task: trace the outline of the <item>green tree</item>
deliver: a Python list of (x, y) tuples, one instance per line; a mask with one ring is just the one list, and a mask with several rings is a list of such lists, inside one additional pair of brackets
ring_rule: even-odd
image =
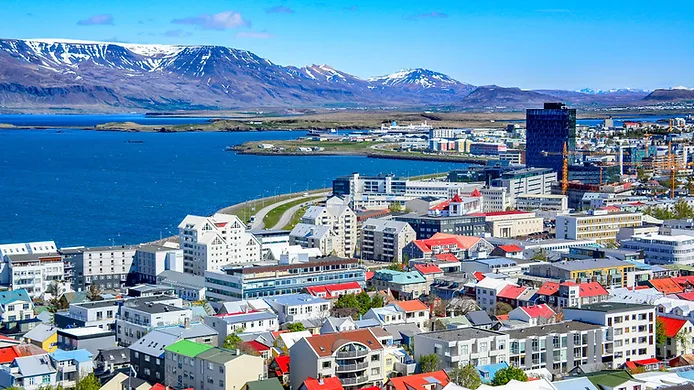
[(522, 369), (512, 366), (498, 370), (491, 382), (492, 386), (499, 386), (507, 384), (511, 380), (515, 380), (519, 381), (524, 382), (528, 381), (528, 377)]
[(401, 271), (403, 270), (403, 266), (401, 263), (394, 261), (387, 267), (387, 269), (397, 271)]
[(384, 306), (384, 299), (382, 296), (375, 294), (371, 299), (371, 308), (379, 308)]
[(544, 249), (540, 249), (540, 250), (535, 252), (532, 258), (532, 260), (541, 261), (548, 261), (548, 259), (546, 251)]
[(304, 331), (305, 329), (304, 325), (300, 322), (295, 322), (297, 323), (291, 323), (287, 325), (287, 329), (291, 332), (295, 332)]
[(450, 371), (448, 375), (452, 382), (458, 385), (468, 389), (474, 390), (478, 388), (481, 384), (481, 378), (476, 368), (470, 364), (462, 367), (457, 367)]
[(390, 212), (394, 213), (401, 212), (403, 211), (403, 207), (401, 204), (397, 203), (391, 203), (388, 208), (389, 208)]
[(346, 294), (340, 296), (334, 304), (334, 308), (340, 309), (349, 308), (359, 308), (359, 302), (355, 294)]
[(661, 346), (665, 345), (668, 339), (664, 329), (665, 325), (660, 318), (656, 319), (656, 328), (655, 333), (656, 345)]
[(102, 387), (100, 382), (93, 373), (92, 373), (78, 380), (76, 384), (75, 390), (98, 390)]
[(99, 301), (104, 299), (101, 295), (101, 290), (97, 284), (91, 284), (87, 293), (87, 298), (91, 301)]
[(356, 299), (357, 297), (359, 311), (361, 315), (365, 314), (371, 307), (372, 300), (371, 299), (367, 292), (364, 291), (358, 294), (357, 293)]
[(637, 168), (637, 179), (640, 181), (645, 181), (649, 178), (648, 177), (644, 168)]
[(440, 366), (441, 362), (440, 358), (437, 354), (433, 353), (433, 354), (421, 356), (419, 361), (421, 373), (432, 372), (438, 370)]
[(222, 347), (226, 349), (228, 349), (233, 350), (238, 348), (239, 344), (240, 344), (242, 343), (242, 339), (238, 336), (239, 331), (235, 331), (234, 333), (228, 335), (225, 339)]
[(684, 200), (679, 200), (674, 207), (674, 213), (675, 219), (686, 219), (694, 217), (694, 209)]
[(511, 311), (513, 310), (512, 306), (507, 303), (503, 302), (497, 302), (496, 305), (496, 312), (495, 310), (496, 315), (503, 315), (507, 314)]

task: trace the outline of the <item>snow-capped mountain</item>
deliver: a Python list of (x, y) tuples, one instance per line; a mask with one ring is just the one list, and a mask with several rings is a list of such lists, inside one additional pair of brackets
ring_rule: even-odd
[(468, 84), (457, 81), (444, 74), (432, 71), (427, 69), (418, 68), (416, 69), (407, 69), (391, 74), (379, 77), (369, 78), (369, 82), (384, 86), (407, 85), (417, 86), (423, 88), (449, 88), (455, 86), (466, 86), (473, 90), (475, 88)]

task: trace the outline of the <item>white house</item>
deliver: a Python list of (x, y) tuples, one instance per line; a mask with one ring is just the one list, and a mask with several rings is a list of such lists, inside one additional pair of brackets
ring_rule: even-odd
[(490, 314), (494, 315), (496, 311), (497, 295), (503, 288), (512, 283), (503, 279), (498, 279), (489, 277), (485, 277), (475, 285), (476, 296), (476, 300), (481, 309), (486, 311)]
[(203, 318), (203, 322), (218, 332), (219, 336), (218, 338), (220, 347), (222, 346), (225, 339), (228, 335), (239, 332), (271, 332), (279, 330), (279, 322), (276, 314), (265, 311), (252, 311), (247, 313), (227, 314), (219, 314), (215, 316), (208, 316)]
[(326, 318), (330, 316), (331, 301), (319, 297), (315, 297), (309, 294), (302, 293), (298, 294), (284, 295), (270, 298), (265, 298), (265, 302), (276, 312), (280, 323), (288, 323), (299, 322), (307, 320)]

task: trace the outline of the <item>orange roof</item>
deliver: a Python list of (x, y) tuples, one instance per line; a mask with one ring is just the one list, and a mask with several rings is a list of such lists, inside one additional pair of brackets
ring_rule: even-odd
[(676, 336), (687, 321), (682, 319), (675, 319), (661, 316), (657, 316), (657, 321), (661, 323), (665, 334), (667, 337), (672, 338)]
[(496, 315), (496, 317), (498, 321), (502, 321), (509, 320), (509, 314), (505, 314), (503, 315)]
[(428, 308), (424, 303), (419, 300), (409, 300), (407, 301), (396, 301), (395, 304), (401, 308), (406, 312), (419, 311), (424, 310), (428, 310)]
[(39, 347), (35, 345), (31, 344), (20, 344), (22, 345), (17, 345), (10, 347), (14, 349), (16, 354), (20, 357), (36, 355), (43, 354), (47, 352)]
[(303, 382), (302, 386), (309, 390), (344, 390), (344, 389), (338, 377), (325, 377), (320, 381), (316, 379), (309, 377)]
[(367, 271), (365, 274), (365, 278), (367, 281), (372, 279), (374, 277), (375, 273), (376, 272), (371, 271)]
[(15, 358), (19, 357), (19, 356), (13, 347), (6, 347), (4, 348), (0, 348), (0, 364), (8, 364), (14, 361)]
[(444, 370), (411, 375), (407, 376), (390, 378), (385, 387), (386, 389), (403, 390), (424, 390), (434, 383), (440, 384), (440, 387), (444, 387), (450, 383), (450, 379)]
[(444, 273), (443, 272), (437, 265), (429, 263), (425, 263), (423, 264), (416, 264), (415, 263), (414, 268), (422, 274), (424, 275), (440, 273)]
[(540, 288), (537, 293), (539, 295), (552, 295), (558, 292), (559, 288), (559, 283), (551, 282), (545, 282)]
[(356, 342), (364, 345), (372, 350), (378, 350), (382, 349), (381, 343), (376, 338), (370, 330), (366, 329), (357, 330), (320, 335), (305, 339), (311, 346), (315, 352), (317, 354), (322, 357), (330, 356), (341, 347), (346, 344), (352, 342)]
[(526, 287), (517, 286), (515, 285), (510, 284), (506, 286), (498, 293), (497, 292), (497, 297), (509, 299), (517, 299), (526, 289)]
[(590, 297), (607, 295), (609, 294), (605, 288), (598, 282), (591, 282), (587, 283), (581, 283), (579, 286), (579, 297)]
[(683, 292), (681, 286), (671, 278), (664, 278), (660, 279), (652, 279), (648, 281), (651, 286), (660, 292), (666, 294), (674, 294)]

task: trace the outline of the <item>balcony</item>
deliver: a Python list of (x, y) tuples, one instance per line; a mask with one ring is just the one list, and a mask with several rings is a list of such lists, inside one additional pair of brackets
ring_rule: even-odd
[(59, 370), (60, 371), (65, 374), (67, 373), (76, 372), (77, 372), (77, 366), (75, 365), (70, 365), (68, 366), (60, 367)]
[(368, 367), (369, 363), (367, 362), (363, 362), (359, 363), (342, 365), (337, 365), (336, 368), (336, 372), (340, 373), (349, 372), (360, 371), (364, 370)]
[(363, 384), (367, 382), (368, 382), (368, 376), (364, 375), (355, 377), (347, 378), (339, 378), (343, 385), (354, 385)]
[(339, 359), (352, 358), (356, 358), (363, 357), (369, 354), (369, 350), (362, 350), (358, 351), (345, 351), (337, 352), (335, 356)]

